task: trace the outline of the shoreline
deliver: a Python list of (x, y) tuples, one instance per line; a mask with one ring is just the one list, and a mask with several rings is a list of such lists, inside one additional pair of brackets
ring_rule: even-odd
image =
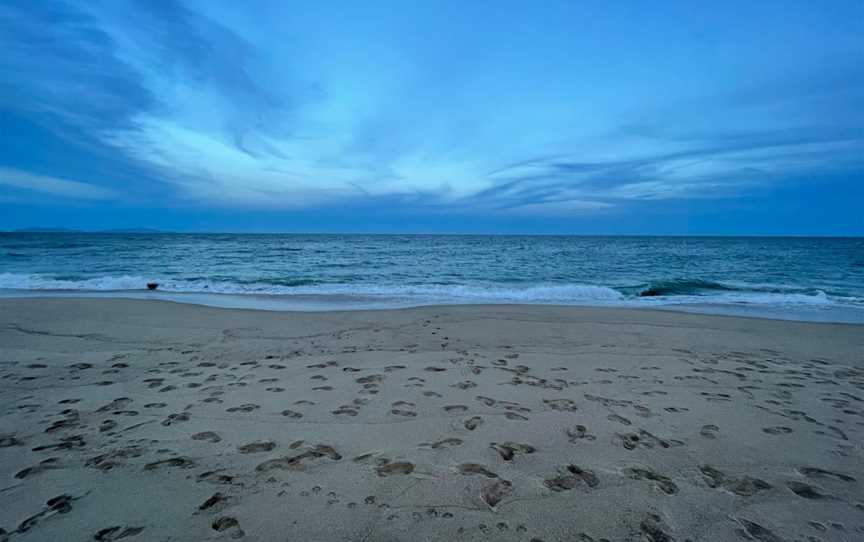
[(16, 541), (90, 539), (113, 528), (127, 540), (283, 541), (287, 539), (339, 541), (448, 540), (495, 541), (618, 540), (741, 540), (742, 532), (763, 540), (800, 539), (847, 540), (864, 533), (864, 478), (859, 474), (864, 455), (864, 339), (860, 325), (799, 322), (654, 310), (531, 305), (462, 305), (362, 311), (286, 312), (219, 308), (157, 300), (29, 298), (0, 300), (0, 424), (0, 527)]
[(845, 307), (818, 308), (813, 307), (793, 309), (779, 307), (742, 304), (680, 303), (661, 303), (643, 306), (610, 303), (606, 304), (483, 302), (396, 302), (337, 294), (312, 294), (282, 295), (148, 291), (109, 292), (53, 291), (10, 291), (0, 292), (0, 300), (60, 299), (77, 300), (116, 300), (157, 301), (230, 310), (248, 310), (268, 312), (311, 313), (381, 311), (431, 308), (520, 306), (529, 307), (554, 307), (558, 308), (651, 311), (765, 320), (830, 324), (864, 325), (864, 309)]

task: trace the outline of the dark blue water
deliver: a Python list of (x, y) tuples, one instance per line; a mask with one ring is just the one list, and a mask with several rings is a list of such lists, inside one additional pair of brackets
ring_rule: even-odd
[[(191, 302), (269, 308), (321, 308), (380, 307), (454, 303), (527, 303), (694, 308), (722, 312), (834, 321), (864, 321), (864, 238), (732, 238), (523, 236), (136, 234), (14, 234), (0, 234), (0, 295), (96, 295), (162, 297)], [(159, 282), (157, 293), (146, 292), (146, 282)]]

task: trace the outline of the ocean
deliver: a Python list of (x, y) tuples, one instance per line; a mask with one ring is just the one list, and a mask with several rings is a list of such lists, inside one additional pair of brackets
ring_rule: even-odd
[[(864, 238), (654, 237), (426, 235), (179, 234), (7, 233), (0, 234), (0, 297), (43, 296), (79, 296), (152, 298), (220, 306), (286, 310), (317, 310), (402, 307), (437, 304), (516, 303), (651, 308), (835, 322), (864, 322)], [(148, 281), (160, 284), (156, 291), (147, 291)]]

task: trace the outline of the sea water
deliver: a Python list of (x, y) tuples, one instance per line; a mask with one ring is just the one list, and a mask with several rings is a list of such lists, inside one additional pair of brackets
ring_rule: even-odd
[[(515, 236), (451, 235), (146, 234), (46, 233), (0, 233), (0, 296), (79, 296), (155, 298), (223, 306), (291, 310), (382, 308), (440, 304), (509, 303), (666, 308), (791, 319), (864, 323), (864, 238)], [(149, 282), (159, 283), (157, 291), (146, 290)]]

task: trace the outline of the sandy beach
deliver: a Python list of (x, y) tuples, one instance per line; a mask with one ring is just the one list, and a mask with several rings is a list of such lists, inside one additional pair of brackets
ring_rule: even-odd
[(404, 541), (448, 540), (541, 541), (864, 540), (864, 327), (851, 325), (805, 323), (640, 310), (531, 306), (460, 306), (378, 311), (302, 313), (220, 309), (158, 301), (46, 299), (0, 300), (0, 541), (179, 541), (222, 540), (287, 541)]

